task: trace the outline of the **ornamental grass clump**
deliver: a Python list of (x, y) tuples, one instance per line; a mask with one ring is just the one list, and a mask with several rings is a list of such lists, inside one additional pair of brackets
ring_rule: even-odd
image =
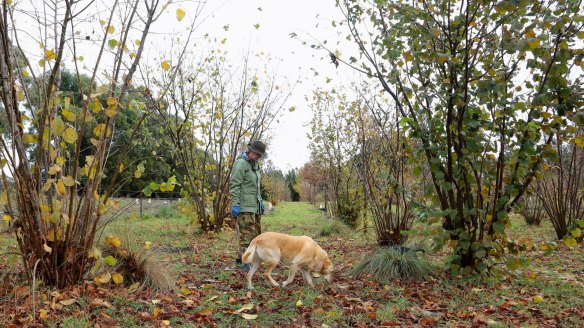
[(424, 255), (424, 250), (420, 248), (411, 248), (399, 245), (384, 247), (379, 248), (372, 254), (366, 257), (358, 264), (351, 269), (347, 274), (359, 277), (362, 276), (370, 275), (383, 282), (388, 280), (397, 278), (405, 280), (424, 280), (433, 270), (433, 268)]

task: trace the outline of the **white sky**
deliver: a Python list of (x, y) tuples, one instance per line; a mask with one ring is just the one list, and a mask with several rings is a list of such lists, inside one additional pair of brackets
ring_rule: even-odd
[[(309, 107), (312, 91), (319, 87), (329, 89), (342, 84), (346, 84), (358, 74), (343, 65), (337, 68), (331, 63), (326, 51), (313, 49), (309, 46), (315, 40), (326, 41), (333, 52), (339, 47), (348, 48), (345, 38), (347, 32), (342, 28), (332, 28), (331, 21), (340, 18), (340, 11), (335, 6), (335, 0), (208, 0), (201, 16), (204, 20), (195, 32), (195, 40), (191, 50), (196, 54), (198, 50), (209, 51), (200, 38), (207, 33), (217, 40), (217, 48), (229, 51), (229, 61), (236, 61), (243, 58), (244, 54), (266, 53), (278, 64), (275, 71), (279, 80), (294, 84), (299, 79), (301, 83), (296, 84), (285, 108), (296, 107), (295, 111), (284, 110), (278, 123), (275, 122), (271, 132), (272, 138), (268, 143), (269, 158), (277, 168), (287, 171), (292, 168), (299, 168), (309, 160), (310, 155), (307, 124), (313, 116)], [(191, 0), (179, 1), (171, 3), (157, 22), (153, 23), (141, 65), (159, 71), (160, 61), (174, 57), (170, 53), (177, 51), (172, 38), (186, 39), (186, 29), (196, 13), (197, 2)], [(109, 13), (108, 0), (102, 0), (101, 12), (91, 12), (90, 18), (77, 26), (79, 37), (77, 53), (85, 58), (80, 64), (83, 70), (91, 71), (97, 56), (96, 46), (104, 30), (98, 20), (106, 20)], [(43, 49), (39, 47), (39, 32), (34, 30), (21, 40), (28, 56), (36, 62), (43, 54)], [(30, 11), (32, 7), (42, 8), (42, 3), (34, 0), (21, 0), (14, 2), (17, 8)], [(18, 15), (17, 26), (37, 26), (28, 15)], [(181, 22), (176, 21), (176, 8), (184, 9), (187, 15)], [(72, 53), (68, 53), (64, 61), (66, 68), (73, 69)], [(99, 70), (108, 70), (107, 64), (112, 60), (103, 60), (104, 64)], [(54, 47), (53, 41), (47, 41), (47, 49)], [(121, 2), (118, 11), (124, 11), (125, 2)], [(298, 39), (291, 39), (290, 33), (297, 33)], [(226, 45), (219, 45), (219, 40), (227, 39)], [(344, 59), (354, 54), (342, 53)], [(253, 59), (258, 59), (252, 55), (250, 66), (254, 66)], [(119, 37), (117, 25), (116, 34), (107, 37)], [(91, 36), (91, 40), (85, 41), (85, 35)], [(229, 29), (225, 32), (224, 25), (229, 25)], [(103, 56), (112, 56), (111, 51)], [(308, 41), (305, 46), (301, 40)], [(105, 77), (98, 75), (98, 80)], [(337, 42), (343, 46), (336, 46)]]
[[(312, 90), (319, 86), (331, 88), (331, 84), (345, 80), (344, 76), (353, 74), (345, 67), (340, 66), (337, 70), (331, 62), (324, 50), (317, 51), (304, 44), (299, 40), (308, 40), (313, 37), (321, 41), (326, 39), (334, 45), (339, 37), (331, 25), (332, 17), (339, 17), (340, 12), (335, 6), (334, 0), (296, 0), (292, 1), (266, 0), (210, 0), (206, 12), (213, 12), (213, 16), (208, 18), (198, 31), (218, 35), (218, 39), (227, 38), (226, 46), (229, 52), (265, 52), (282, 60), (277, 70), (278, 74), (293, 84), (298, 78), (303, 82), (296, 85), (286, 108), (293, 106), (297, 109), (293, 112), (284, 111), (279, 123), (275, 124), (272, 133), (273, 137), (268, 146), (269, 158), (277, 168), (284, 170), (300, 167), (309, 160), (310, 154), (307, 135), (310, 129), (306, 125), (311, 119), (312, 114), (308, 106), (310, 102)], [(299, 39), (291, 39), (290, 34), (295, 32)], [(320, 74), (316, 77), (311, 69), (316, 68)], [(229, 29), (226, 33), (222, 27), (229, 23)], [(188, 8), (188, 3), (182, 3), (181, 7)], [(325, 82), (328, 76), (333, 80), (329, 83)], [(260, 24), (259, 29), (254, 28), (254, 24)], [(307, 94), (308, 101), (304, 100)]]

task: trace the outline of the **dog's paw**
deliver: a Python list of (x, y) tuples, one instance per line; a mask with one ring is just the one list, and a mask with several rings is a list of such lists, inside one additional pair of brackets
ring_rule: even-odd
[(282, 287), (286, 287), (289, 283), (287, 281), (283, 281), (285, 282), (282, 282)]

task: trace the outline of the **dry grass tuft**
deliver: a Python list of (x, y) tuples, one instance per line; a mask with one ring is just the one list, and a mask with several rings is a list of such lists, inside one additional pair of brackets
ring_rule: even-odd
[(158, 260), (158, 254), (154, 253), (135, 242), (135, 238), (131, 237), (127, 231), (121, 238), (121, 245), (118, 247), (113, 247), (104, 243), (101, 246), (103, 257), (110, 255), (118, 260), (113, 269), (124, 276), (124, 284), (128, 286), (137, 282), (140, 282), (140, 288), (145, 288), (163, 292), (173, 291), (176, 287), (176, 282), (170, 269)]

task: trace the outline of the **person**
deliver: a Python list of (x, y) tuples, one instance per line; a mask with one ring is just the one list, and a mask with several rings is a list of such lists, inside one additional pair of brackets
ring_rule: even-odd
[[(258, 161), (265, 155), (266, 144), (259, 140), (253, 140), (248, 145), (247, 151), (240, 154), (235, 160), (230, 180), (230, 190), (232, 209), (232, 215), (235, 221), (238, 240), (238, 255), (236, 262), (241, 265), (241, 257), (250, 243), (257, 235), (261, 234), (261, 216), (264, 212), (265, 208), (260, 193), (261, 175)], [(247, 272), (250, 268), (250, 264), (246, 264), (242, 267)]]

